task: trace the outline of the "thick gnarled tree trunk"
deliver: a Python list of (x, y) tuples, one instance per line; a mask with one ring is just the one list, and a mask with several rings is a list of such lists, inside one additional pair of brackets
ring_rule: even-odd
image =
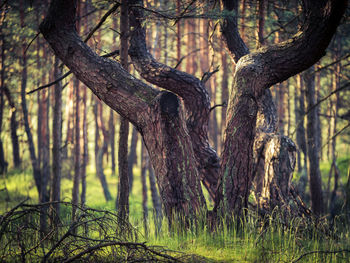
[[(208, 124), (210, 109), (210, 98), (201, 81), (193, 76), (157, 62), (147, 50), (143, 25), (142, 4), (141, 0), (132, 0), (130, 10), (131, 26), (129, 55), (135, 67), (143, 78), (166, 90), (160, 91), (148, 86), (125, 71), (119, 63), (98, 56), (85, 44), (81, 40), (74, 29), (75, 7), (70, 0), (54, 0), (50, 7), (49, 13), (39, 29), (63, 63), (103, 101), (133, 124), (142, 136), (148, 151), (156, 176), (165, 211), (170, 221), (178, 214), (188, 217), (207, 207), (201, 189), (200, 178), (215, 201), (215, 212), (239, 215), (248, 204), (248, 198), (256, 171), (259, 177), (267, 175), (267, 180), (259, 181), (263, 186), (257, 195), (262, 204), (281, 202), (288, 195), (291, 172), (294, 168), (295, 145), (287, 138), (276, 134), (276, 120), (273, 110), (271, 115), (268, 111), (271, 100), (271, 96), (268, 89), (275, 84), (281, 82), (313, 65), (324, 53), (345, 9), (346, 1), (323, 0), (319, 1), (304, 1), (305, 17), (304, 25), (298, 33), (289, 40), (269, 47), (263, 47), (251, 54), (238, 34), (236, 17), (238, 2), (223, 0), (224, 14), (222, 29), (223, 36), (232, 57), (237, 64), (227, 110), (224, 148), (221, 161), (208, 142)], [(258, 154), (263, 152), (263, 165), (259, 165), (262, 157)]]

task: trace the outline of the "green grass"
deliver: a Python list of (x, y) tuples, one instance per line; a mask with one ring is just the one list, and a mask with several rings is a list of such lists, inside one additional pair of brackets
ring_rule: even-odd
[[(130, 221), (139, 233), (139, 241), (151, 245), (164, 246), (170, 250), (188, 254), (198, 255), (207, 261), (220, 262), (290, 262), (306, 252), (315, 251), (327, 251), (350, 250), (350, 235), (349, 226), (342, 224), (335, 224), (333, 232), (325, 233), (320, 230), (329, 226), (316, 226), (311, 222), (298, 218), (290, 218), (287, 225), (281, 221), (278, 212), (266, 219), (265, 227), (261, 227), (262, 224), (256, 216), (248, 216), (244, 226), (234, 226), (229, 229), (225, 227), (215, 231), (210, 231), (206, 225), (197, 228), (183, 229), (176, 227), (171, 233), (168, 229), (167, 219), (163, 219), (160, 233), (156, 237), (152, 209), (150, 192), (148, 196), (149, 212), (148, 225), (149, 233), (146, 238), (143, 227), (142, 210), (142, 192), (138, 169), (134, 169), (135, 176), (133, 189), (130, 198)], [(31, 171), (23, 171), (13, 170), (0, 179), (0, 215), (26, 198), (30, 198), (28, 202), (33, 204), (38, 202), (38, 195), (32, 177)], [(101, 185), (92, 167), (88, 167), (87, 180), (87, 206), (95, 208), (115, 211), (115, 200), (117, 189), (117, 177), (111, 175), (111, 170), (105, 170), (110, 191), (114, 200), (106, 202), (104, 198)], [(300, 262), (350, 262), (350, 252), (341, 252), (336, 254), (328, 253), (312, 253), (303, 257)], [(63, 201), (71, 202), (72, 183), (70, 179), (63, 177), (61, 193)], [(347, 169), (346, 163), (349, 159), (340, 160), (339, 166), (342, 171)], [(66, 209), (62, 209), (61, 213), (70, 213)], [(323, 164), (322, 169), (326, 170), (327, 166)]]

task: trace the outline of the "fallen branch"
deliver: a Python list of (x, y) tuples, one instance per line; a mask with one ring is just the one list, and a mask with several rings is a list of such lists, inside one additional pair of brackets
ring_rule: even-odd
[(297, 259), (292, 261), (292, 263), (298, 262), (299, 261), (304, 257), (311, 254), (334, 254), (341, 253), (345, 252), (350, 253), (350, 250), (346, 249), (342, 249), (344, 250), (330, 251), (321, 251), (323, 250), (315, 251), (310, 251), (303, 254), (298, 258)]

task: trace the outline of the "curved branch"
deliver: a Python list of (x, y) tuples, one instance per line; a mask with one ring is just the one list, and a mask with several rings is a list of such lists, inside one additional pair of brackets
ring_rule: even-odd
[(198, 165), (198, 170), (211, 196), (214, 197), (219, 174), (219, 158), (216, 153), (209, 145), (208, 132), (208, 127), (210, 108), (210, 100), (209, 95), (203, 83), (199, 79), (194, 76), (170, 67), (156, 61), (147, 49), (145, 35), (145, 30), (142, 25), (143, 19), (143, 10), (136, 6), (142, 6), (142, 1), (138, 0), (134, 0), (131, 4), (131, 8), (130, 23), (132, 27), (130, 38), (130, 45), (129, 54), (135, 67), (142, 77), (151, 83), (175, 93), (182, 98), (186, 109), (186, 123), (190, 134)]
[(78, 35), (75, 29), (75, 21), (76, 1), (66, 0), (56, 0), (51, 3), (48, 14), (40, 26), (40, 31), (51, 46), (55, 53), (77, 78), (90, 88), (94, 93), (108, 105), (138, 127), (143, 124), (142, 115), (152, 103), (159, 92), (140, 81), (135, 78), (123, 69), (120, 64), (112, 60), (100, 57), (89, 48), (81, 39)]
[(269, 47), (263, 47), (256, 52), (251, 54), (250, 60), (255, 63), (258, 61), (264, 69), (263, 71), (265, 88), (269, 88), (270, 86), (283, 81), (296, 74), (308, 68), (318, 61), (321, 57), (325, 55), (325, 51), (328, 46), (345, 11), (347, 4), (347, 0), (321, 0), (319, 1), (305, 0), (304, 10), (305, 14), (305, 21), (299, 32), (295, 34), (292, 38), (288, 40)]

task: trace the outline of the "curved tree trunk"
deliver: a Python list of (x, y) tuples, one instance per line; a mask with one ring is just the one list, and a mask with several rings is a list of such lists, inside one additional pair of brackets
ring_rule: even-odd
[[(156, 175), (166, 214), (171, 222), (175, 215), (187, 218), (206, 207), (199, 180), (201, 178), (216, 202), (216, 211), (222, 208), (225, 213), (239, 215), (246, 206), (255, 171), (254, 149), (255, 140), (259, 134), (259, 114), (263, 111), (260, 101), (268, 88), (311, 66), (322, 56), (344, 11), (346, 1), (323, 0), (315, 2), (305, 0), (306, 19), (302, 31), (289, 40), (269, 47), (264, 47), (251, 54), (238, 34), (237, 24), (231, 12), (223, 20), (222, 29), (224, 37), (233, 58), (237, 63), (234, 79), (234, 86), (229, 99), (223, 156), (219, 167), (219, 159), (208, 143), (208, 123), (210, 108), (209, 97), (202, 82), (190, 75), (156, 62), (146, 49), (145, 33), (142, 27), (142, 11), (134, 5), (131, 9), (132, 25), (130, 55), (136, 68), (146, 80), (169, 91), (158, 91), (148, 86), (129, 74), (116, 62), (99, 57), (82, 42), (74, 29), (75, 7), (67, 0), (54, 0), (51, 5), (49, 14), (39, 28), (56, 53), (77, 77), (82, 81), (101, 99), (112, 108), (133, 123), (144, 139)], [(237, 1), (222, 1), (228, 11), (234, 11)], [(272, 167), (268, 169), (279, 171), (288, 178), (288, 168), (285, 174), (283, 169)], [(280, 155), (289, 156), (289, 151), (280, 151)], [(283, 145), (286, 140), (280, 138), (276, 141)], [(183, 110), (180, 99), (176, 96), (181, 97), (185, 106)], [(288, 188), (288, 184), (282, 184), (282, 189)], [(268, 182), (279, 182), (277, 178)], [(216, 181), (220, 178), (219, 186)], [(314, 48), (311, 43), (319, 48)], [(265, 117), (264, 121), (270, 120)]]

